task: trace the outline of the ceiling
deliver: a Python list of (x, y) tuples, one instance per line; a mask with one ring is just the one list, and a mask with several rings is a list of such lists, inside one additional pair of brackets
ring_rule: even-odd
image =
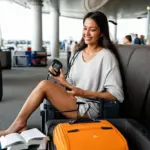
[[(150, 0), (58, 0), (59, 6), (59, 11), (61, 16), (69, 17), (74, 18), (83, 18), (83, 17), (87, 12), (92, 11), (98, 10), (103, 12), (110, 18), (118, 18), (116, 19), (123, 18), (138, 18), (136, 17), (142, 18), (147, 16), (147, 6), (150, 6)], [(46, 13), (50, 13), (51, 8), (52, 4), (57, 0), (43, 0), (43, 12)], [(24, 6), (30, 8), (31, 5), (30, 2), (35, 1), (42, 1), (40, 0), (9, 0), (15, 2)]]

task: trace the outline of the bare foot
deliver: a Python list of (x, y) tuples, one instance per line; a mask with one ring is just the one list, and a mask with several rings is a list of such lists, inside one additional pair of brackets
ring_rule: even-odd
[(6, 135), (7, 133), (7, 131), (5, 130), (1, 130), (0, 132), (0, 136)]
[(27, 126), (26, 123), (24, 123), (20, 121), (14, 121), (10, 127), (6, 130), (0, 130), (0, 136), (6, 135), (12, 133), (20, 133), (25, 130), (27, 130)]
[(25, 126), (25, 127), (21, 129), (18, 133), (20, 133), (26, 130), (27, 130), (27, 126)]

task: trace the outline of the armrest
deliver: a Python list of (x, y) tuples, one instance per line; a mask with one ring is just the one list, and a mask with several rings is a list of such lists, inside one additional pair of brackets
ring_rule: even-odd
[(52, 107), (53, 107), (48, 100), (44, 99), (42, 103), (40, 105), (40, 111), (44, 111)]
[(132, 119), (108, 119), (108, 121), (110, 121), (113, 125), (117, 127), (121, 133), (125, 136), (128, 142), (129, 146), (134, 147), (134, 149), (139, 150), (149, 150), (150, 148), (150, 131), (149, 131), (143, 126), (139, 124), (139, 123)]
[(45, 98), (42, 103), (40, 105), (40, 114), (42, 118), (41, 117), (42, 120), (41, 129), (44, 134), (45, 132), (45, 123), (46, 123), (48, 119), (54, 118), (54, 114), (53, 111), (50, 111), (53, 106), (49, 103), (49, 100), (48, 102)]

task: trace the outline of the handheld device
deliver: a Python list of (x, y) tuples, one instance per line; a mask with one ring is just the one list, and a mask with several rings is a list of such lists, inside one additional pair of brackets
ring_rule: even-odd
[(55, 74), (49, 70), (50, 74), (54, 76), (59, 76), (60, 72), (60, 69), (64, 68), (63, 67), (62, 63), (58, 60), (54, 59), (51, 65), (55, 72)]

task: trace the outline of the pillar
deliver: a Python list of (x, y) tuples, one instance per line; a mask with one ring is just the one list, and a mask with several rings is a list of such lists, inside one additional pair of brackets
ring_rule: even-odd
[[(117, 25), (114, 25), (114, 42), (117, 43), (118, 42), (117, 39)], [(117, 24), (117, 19), (116, 22)]]
[(1, 24), (0, 27), (0, 50), (3, 45), (3, 44), (2, 41), (3, 43), (2, 38), (2, 33)]
[(110, 23), (109, 24), (110, 28), (108, 29), (111, 29), (110, 33), (111, 31), (112, 41), (115, 43), (117, 43), (117, 19), (113, 19), (109, 20)]
[(148, 6), (147, 9), (148, 14), (147, 15), (147, 44), (150, 45), (150, 6)]
[(50, 45), (51, 55), (53, 58), (58, 57), (59, 57), (59, 13), (58, 4), (58, 0), (52, 0), (50, 11), (51, 23), (51, 33), (50, 31), (51, 36)]
[(30, 5), (31, 3), (32, 19), (32, 51), (41, 51), (42, 49), (42, 45), (43, 41), (42, 40), (42, 0), (31, 0)]

